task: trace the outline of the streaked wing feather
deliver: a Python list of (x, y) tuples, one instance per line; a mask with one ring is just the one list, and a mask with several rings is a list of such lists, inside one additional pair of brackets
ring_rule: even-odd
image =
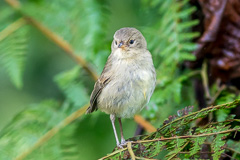
[(110, 78), (105, 79), (101, 79), (101, 78), (95, 83), (94, 88), (91, 95), (90, 100), (90, 105), (87, 110), (86, 113), (91, 113), (97, 110), (98, 109), (97, 106), (97, 99), (99, 96), (102, 90), (107, 84), (108, 83)]
[(106, 64), (101, 75), (96, 83), (95, 82), (94, 88), (91, 95), (90, 100), (90, 105), (87, 110), (86, 113), (92, 113), (92, 112), (97, 110), (98, 109), (97, 106), (97, 100), (99, 96), (100, 95), (103, 88), (108, 84), (110, 80), (110, 76), (109, 75), (111, 74), (105, 74), (110, 72), (109, 68), (110, 69), (112, 65), (111, 64), (111, 57), (112, 57), (110, 53), (110, 56), (109, 56)]

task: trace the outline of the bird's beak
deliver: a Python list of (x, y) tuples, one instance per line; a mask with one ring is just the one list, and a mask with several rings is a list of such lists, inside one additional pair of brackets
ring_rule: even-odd
[(118, 48), (120, 48), (124, 49), (125, 47), (124, 43), (122, 42), (120, 42), (118, 46)]

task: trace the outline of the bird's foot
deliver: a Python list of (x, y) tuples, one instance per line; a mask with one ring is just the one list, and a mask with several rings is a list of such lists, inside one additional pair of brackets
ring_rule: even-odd
[(117, 144), (117, 148), (119, 148), (123, 149), (124, 148), (122, 144)]
[(120, 148), (124, 148), (124, 146), (127, 146), (127, 143), (132, 142), (134, 141), (130, 141), (122, 140), (120, 144), (117, 144), (117, 147)]
[(127, 143), (125, 142), (128, 142), (124, 139), (121, 139), (121, 144), (122, 144), (126, 145)]

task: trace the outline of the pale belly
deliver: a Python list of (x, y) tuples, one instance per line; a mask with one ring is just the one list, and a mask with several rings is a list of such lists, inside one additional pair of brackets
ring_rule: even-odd
[[(98, 108), (102, 111), (107, 113), (108, 114), (114, 114), (118, 117), (124, 118), (128, 118), (132, 117), (137, 113), (141, 111), (149, 101), (155, 86), (155, 81), (152, 74), (144, 71), (138, 72), (140, 73), (135, 73), (131, 75), (120, 75), (118, 78), (122, 79), (120, 83), (115, 81), (111, 81), (102, 91), (98, 98)], [(129, 73), (126, 70), (125, 74)]]

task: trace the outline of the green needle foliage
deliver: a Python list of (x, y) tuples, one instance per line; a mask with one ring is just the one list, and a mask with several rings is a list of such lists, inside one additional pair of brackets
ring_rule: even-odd
[[(160, 158), (173, 159), (177, 157), (188, 159), (200, 158), (202, 151), (202, 145), (210, 148), (210, 156), (217, 160), (225, 150), (230, 151), (235, 159), (240, 157), (239, 151), (240, 145), (229, 139), (233, 132), (239, 130), (239, 120), (229, 116), (232, 109), (239, 104), (239, 96), (226, 89), (216, 98), (214, 106), (198, 111), (192, 112), (193, 107), (184, 107), (190, 105), (196, 105), (191, 83), (192, 77), (201, 78), (199, 70), (189, 71), (180, 67), (185, 60), (194, 60), (195, 58), (191, 53), (196, 49), (196, 45), (192, 40), (200, 35), (192, 30), (193, 26), (198, 25), (198, 21), (190, 18), (196, 8), (190, 5), (188, 0), (131, 0), (116, 1), (108, 0), (73, 0), (69, 1), (63, 0), (52, 1), (46, 0), (6, 0), (0, 3), (0, 63), (2, 68), (16, 88), (31, 95), (36, 95), (43, 99), (38, 103), (28, 105), (11, 120), (0, 132), (0, 159), (8, 160), (13, 159), (62, 159), (66, 160), (95, 159), (100, 157), (111, 151), (110, 138), (106, 135), (107, 122), (103, 121), (104, 126), (101, 130), (97, 127), (89, 131), (87, 141), (79, 136), (86, 132), (83, 128), (90, 128), (93, 123), (99, 124), (99, 112), (91, 115), (91, 122), (84, 115), (95, 80), (102, 70), (109, 54), (113, 33), (121, 27), (137, 27), (147, 39), (148, 48), (152, 54), (157, 74), (157, 85), (149, 105), (141, 112), (142, 116), (149, 120), (158, 130), (148, 135), (130, 138), (131, 144), (110, 154), (101, 159)], [(194, 124), (198, 119), (205, 117), (210, 114), (216, 115), (218, 122), (212, 122), (200, 127)], [(71, 62), (68, 67), (67, 57), (62, 57), (62, 52), (69, 56), (78, 63)], [(44, 95), (39, 89), (48, 90), (50, 87), (53, 94)], [(212, 95), (216, 94), (218, 88), (214, 85), (210, 90)], [(10, 99), (17, 102), (18, 96), (9, 95)], [(40, 66), (39, 63), (41, 56), (45, 59)], [(94, 134), (99, 134), (97, 139), (92, 138)], [(7, 108), (5, 103), (0, 109)], [(32, 55), (36, 59), (32, 63)], [(54, 56), (46, 54), (51, 52)], [(78, 121), (74, 121), (79, 117), (81, 117)]]

